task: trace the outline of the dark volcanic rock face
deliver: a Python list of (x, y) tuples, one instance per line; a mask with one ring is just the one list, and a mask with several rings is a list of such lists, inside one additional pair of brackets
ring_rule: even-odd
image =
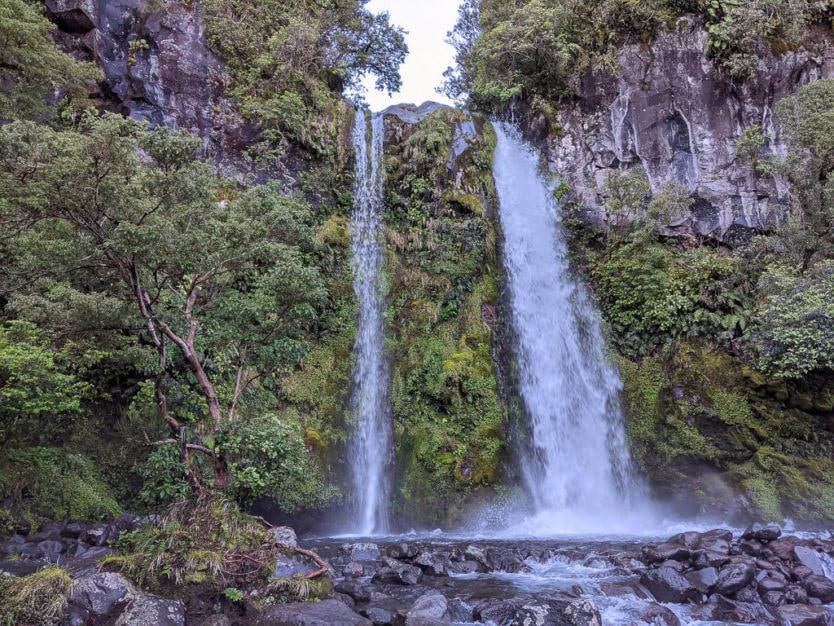
[[(593, 222), (605, 220), (603, 185), (609, 174), (639, 165), (644, 168), (655, 193), (670, 181), (688, 188), (696, 199), (688, 217), (667, 226), (665, 234), (674, 235), (694, 233), (727, 241), (746, 230), (766, 228), (784, 221), (792, 192), (783, 176), (759, 176), (748, 158), (736, 155), (736, 143), (744, 129), (757, 124), (770, 139), (761, 157), (784, 156), (788, 150), (774, 120), (774, 104), (811, 80), (834, 76), (834, 49), (829, 36), (821, 32), (814, 51), (801, 49), (776, 56), (763, 56), (754, 77), (742, 83), (725, 78), (705, 55), (708, 33), (695, 18), (683, 19), (669, 32), (660, 34), (650, 46), (625, 46), (619, 56), (620, 70), (616, 77), (601, 75), (585, 79), (580, 99), (572, 106), (564, 106), (555, 121), (560, 135), (551, 142), (551, 165), (572, 188), (572, 198), (586, 207)], [(541, 121), (531, 120), (530, 129), (541, 128)]]
[(176, 129), (186, 129), (205, 140), (207, 150), (220, 156), (221, 163), (233, 171), (239, 168), (232, 161), (254, 136), (252, 129), (246, 128), (241, 117), (223, 96), (228, 77), (223, 65), (209, 50), (199, 11), (199, 3), (157, 2), (150, 0), (47, 0), (46, 5), (48, 14), (61, 30), (57, 36), (59, 43), (78, 58), (95, 62), (102, 69), (104, 76), (99, 95), (105, 107), (139, 120)]

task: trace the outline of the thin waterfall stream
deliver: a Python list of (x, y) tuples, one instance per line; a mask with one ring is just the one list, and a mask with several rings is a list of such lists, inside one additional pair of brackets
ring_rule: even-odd
[(350, 467), (354, 498), (354, 515), (348, 530), (363, 536), (384, 532), (388, 529), (388, 486), (386, 473), (391, 453), (391, 425), (387, 394), (389, 373), (384, 354), (384, 298), (381, 281), (381, 271), (384, 259), (383, 245), (381, 238), (384, 176), (383, 157), (384, 128), (382, 115), (372, 115), (369, 133), (365, 112), (360, 110), (356, 116), (353, 138), (356, 160), (353, 210), (350, 229), (353, 252), (352, 266), (359, 311), (355, 344), (356, 366), (354, 371), (351, 410), (355, 420), (355, 428), (350, 447)]
[(619, 399), (622, 384), (615, 369), (608, 360), (598, 318), (584, 287), (570, 275), (566, 242), (561, 230), (557, 202), (539, 169), (539, 154), (525, 143), (513, 125), (498, 123), (494, 125), (498, 139), (494, 162), (494, 175), (500, 203), (500, 218), (504, 239), (503, 253), (508, 285), (518, 383), (528, 427), (528, 446), (519, 452), (524, 481), (533, 502), (533, 515), (521, 522), (526, 531), (535, 535), (571, 532), (609, 532), (622, 527), (636, 505), (644, 500), (643, 488), (633, 469), (625, 434), (625, 422)]

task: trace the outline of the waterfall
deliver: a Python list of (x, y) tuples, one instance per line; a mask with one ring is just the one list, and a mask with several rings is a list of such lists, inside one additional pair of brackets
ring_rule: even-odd
[(385, 472), (390, 454), (390, 413), (387, 401), (388, 371), (384, 356), (384, 301), (380, 274), (383, 263), (381, 219), (384, 178), (383, 155), (383, 115), (373, 115), (369, 139), (365, 112), (360, 110), (356, 116), (353, 138), (356, 157), (353, 212), (350, 229), (353, 249), (352, 266), (359, 311), (355, 344), (356, 366), (354, 373), (351, 411), (356, 421), (355, 431), (350, 445), (350, 466), (355, 505), (355, 515), (351, 530), (362, 535), (369, 535), (387, 530), (388, 510), (388, 497)]
[(504, 237), (503, 256), (507, 276), (519, 389), (529, 429), (527, 446), (519, 452), (524, 481), (533, 502), (534, 515), (525, 521), (525, 531), (535, 534), (571, 532), (615, 532), (623, 528), (635, 505), (643, 500), (641, 484), (635, 474), (626, 441), (624, 419), (619, 400), (621, 383), (617, 372), (608, 360), (598, 318), (584, 287), (571, 277), (565, 241), (552, 188), (541, 174), (538, 153), (524, 143), (516, 129), (508, 124), (495, 124), (498, 142), (493, 165), (500, 206), (500, 219)]

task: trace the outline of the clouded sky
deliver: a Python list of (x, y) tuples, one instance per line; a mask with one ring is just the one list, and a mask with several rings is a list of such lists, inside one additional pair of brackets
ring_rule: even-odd
[(436, 93), (435, 89), (443, 80), (443, 71), (453, 63), (454, 49), (445, 43), (446, 33), (453, 28), (457, 18), (458, 0), (372, 0), (366, 7), (374, 13), (386, 11), (390, 13), (392, 22), (408, 30), (407, 41), (410, 53), (401, 69), (403, 84), (402, 91), (389, 98), (386, 93), (374, 91), (372, 76), (366, 79), (365, 84), (368, 89), (366, 98), (372, 110), (379, 111), (392, 104), (405, 103), (420, 104), (427, 100), (450, 102), (443, 96)]

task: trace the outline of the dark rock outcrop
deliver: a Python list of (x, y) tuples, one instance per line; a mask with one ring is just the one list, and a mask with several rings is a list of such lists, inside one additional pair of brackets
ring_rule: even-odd
[(255, 626), (332, 626), (336, 624), (347, 626), (372, 626), (372, 621), (352, 611), (343, 603), (338, 600), (325, 600), (317, 603), (293, 603), (268, 607), (254, 622)]
[[(802, 49), (761, 57), (753, 78), (740, 83), (726, 78), (705, 53), (709, 36), (701, 21), (689, 16), (658, 36), (650, 45), (628, 45), (620, 50), (617, 76), (589, 75), (583, 80), (579, 99), (573, 105), (563, 106), (551, 125), (559, 130), (550, 143), (551, 168), (562, 176), (571, 189), (570, 198), (587, 208), (587, 217), (596, 223), (606, 220), (602, 190), (607, 176), (637, 166), (644, 168), (655, 194), (671, 181), (689, 189), (695, 199), (689, 214), (666, 226), (667, 235), (699, 234), (731, 243), (736, 233), (751, 229), (763, 229), (784, 222), (792, 190), (784, 176), (758, 176), (751, 160), (737, 155), (736, 144), (744, 129), (758, 124), (770, 141), (760, 157), (785, 156), (787, 148), (773, 115), (777, 101), (796, 92), (801, 85), (816, 79), (834, 76), (834, 51), (829, 34), (821, 30), (813, 50)], [(547, 125), (533, 118), (529, 123), (530, 133)]]

